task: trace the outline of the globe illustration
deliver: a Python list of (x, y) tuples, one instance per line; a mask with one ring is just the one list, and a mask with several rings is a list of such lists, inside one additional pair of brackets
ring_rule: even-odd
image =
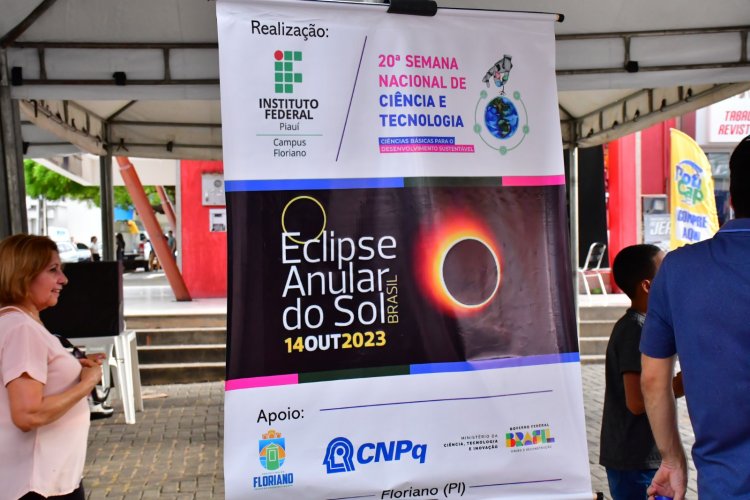
[(498, 96), (491, 100), (487, 105), (485, 109), (485, 125), (492, 135), (499, 139), (508, 139), (515, 133), (518, 127), (519, 119), (517, 109), (511, 100), (504, 96)]

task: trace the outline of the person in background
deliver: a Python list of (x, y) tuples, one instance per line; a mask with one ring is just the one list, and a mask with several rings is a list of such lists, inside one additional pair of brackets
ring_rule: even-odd
[(97, 262), (101, 261), (101, 257), (98, 242), (96, 236), (92, 236), (90, 242), (90, 249), (91, 253), (92, 261)]
[(125, 249), (125, 244), (124, 239), (121, 233), (116, 233), (116, 260), (120, 261), (124, 261)]
[(173, 256), (176, 256), (176, 239), (173, 234), (173, 230), (168, 230), (167, 237), (167, 243), (170, 250)]
[(683, 500), (687, 486), (687, 463), (678, 428), (670, 381), (675, 361), (678, 355), (684, 379), (686, 402), (695, 437), (692, 455), (698, 475), (698, 497), (702, 499), (750, 498), (750, 375), (750, 255), (750, 135), (739, 143), (730, 157), (730, 199), (737, 218), (726, 222), (712, 238), (676, 249), (667, 255), (651, 289), (649, 309), (640, 345), (643, 367), (641, 380), (649, 420), (663, 459), (648, 493)]
[(90, 416), (86, 398), (102, 377), (101, 361), (87, 358), (75, 359), (42, 324), (39, 315), (40, 311), (57, 304), (61, 291), (67, 282), (55, 243), (46, 237), (19, 234), (6, 238), (0, 244), (0, 357), (0, 497), (10, 499), (33, 500), (48, 498), (71, 500), (83, 500), (85, 496), (81, 480), (85, 459)]
[[(639, 348), (642, 327), (646, 316), (650, 287), (665, 253), (660, 248), (653, 245), (643, 244), (626, 247), (619, 252), (614, 261), (612, 268), (613, 279), (617, 285), (631, 300), (630, 307), (614, 326), (607, 348), (605, 374), (606, 382), (600, 444), (600, 464), (605, 466), (612, 500), (646, 500), (647, 491), (661, 460), (645, 411), (645, 407), (640, 387), (641, 359)], [(675, 383), (679, 386), (679, 378)]]

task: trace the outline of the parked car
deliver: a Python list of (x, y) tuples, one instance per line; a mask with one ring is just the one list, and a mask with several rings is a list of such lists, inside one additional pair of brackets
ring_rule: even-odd
[(58, 250), (59, 255), (62, 262), (79, 262), (79, 257), (78, 251), (73, 243), (64, 241), (57, 241), (56, 243)]
[(89, 247), (83, 243), (79, 242), (75, 244), (79, 261), (92, 261), (91, 251)]

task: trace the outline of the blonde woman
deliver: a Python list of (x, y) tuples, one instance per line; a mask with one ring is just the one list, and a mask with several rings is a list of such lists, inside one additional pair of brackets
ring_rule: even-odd
[(39, 317), (40, 311), (57, 304), (60, 293), (67, 282), (55, 243), (46, 237), (27, 235), (14, 235), (0, 241), (0, 498), (7, 499), (38, 500), (43, 498), (73, 500), (85, 499), (81, 480), (85, 458), (90, 417), (86, 398), (101, 378), (101, 362), (89, 359), (75, 359), (42, 324)]

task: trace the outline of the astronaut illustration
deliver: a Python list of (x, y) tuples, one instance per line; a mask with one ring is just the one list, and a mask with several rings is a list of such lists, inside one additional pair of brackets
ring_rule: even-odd
[(504, 87), (508, 80), (510, 72), (513, 66), (512, 63), (512, 56), (506, 54), (491, 67), (487, 71), (482, 80), (487, 85), (488, 89), (490, 85), (490, 79), (493, 79), (495, 86), (499, 88), (501, 96), (505, 94)]

